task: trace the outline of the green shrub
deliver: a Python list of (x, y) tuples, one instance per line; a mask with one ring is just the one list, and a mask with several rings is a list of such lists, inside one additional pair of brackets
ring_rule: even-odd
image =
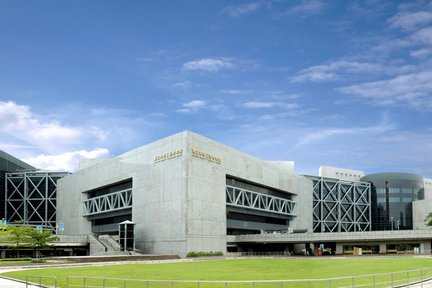
[(223, 256), (223, 253), (221, 252), (214, 252), (212, 251), (208, 252), (198, 251), (200, 252), (192, 251), (190, 252), (188, 252), (186, 256), (189, 257), (200, 257), (217, 256)]
[(8, 258), (0, 259), (0, 262), (13, 262), (24, 261), (22, 262), (26, 261), (28, 262), (32, 260), (32, 258), (28, 258), (29, 257), (25, 258)]
[(33, 258), (32, 260), (31, 258), (31, 263), (46, 263), (46, 260), (42, 258)]

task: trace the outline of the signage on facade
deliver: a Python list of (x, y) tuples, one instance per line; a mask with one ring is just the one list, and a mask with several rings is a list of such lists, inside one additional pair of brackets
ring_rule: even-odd
[(192, 156), (204, 159), (214, 163), (221, 164), (221, 160), (220, 158), (207, 153), (205, 153), (195, 149), (192, 149)]
[(183, 150), (182, 149), (179, 149), (172, 151), (159, 155), (154, 158), (154, 163), (160, 162), (166, 160), (181, 156), (182, 156), (183, 152)]

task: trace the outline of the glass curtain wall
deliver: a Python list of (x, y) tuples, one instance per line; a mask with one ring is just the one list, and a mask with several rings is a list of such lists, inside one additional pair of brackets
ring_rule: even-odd
[(361, 181), (372, 183), (372, 230), (376, 231), (389, 230), (409, 230), (413, 229), (412, 201), (424, 199), (424, 181), (422, 177), (411, 173), (377, 173), (362, 177)]

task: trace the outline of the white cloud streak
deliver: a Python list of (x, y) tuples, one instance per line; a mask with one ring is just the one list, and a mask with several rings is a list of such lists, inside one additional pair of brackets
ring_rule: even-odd
[(302, 0), (301, 3), (286, 10), (286, 11), (282, 14), (286, 16), (291, 15), (299, 15), (303, 17), (305, 17), (320, 14), (324, 12), (327, 8), (328, 5), (324, 2), (320, 0)]
[(203, 109), (207, 107), (207, 102), (203, 100), (193, 100), (182, 104), (182, 108), (178, 109), (177, 112), (184, 113), (196, 112), (201, 109)]
[[(0, 148), (20, 159), (24, 159), (42, 169), (50, 169), (71, 170), (76, 169), (78, 158), (91, 158), (108, 155), (108, 146), (110, 150), (120, 150), (131, 149), (146, 142), (147, 134), (156, 129), (160, 129), (165, 118), (164, 113), (152, 113), (145, 116), (136, 114), (133, 110), (111, 109), (102, 107), (94, 108), (73, 104), (62, 104), (51, 110), (49, 115), (40, 116), (34, 113), (30, 106), (20, 105), (11, 101), (5, 102), (0, 101)], [(68, 125), (66, 121), (74, 121), (74, 125)]]
[(258, 2), (252, 2), (244, 4), (240, 5), (234, 6), (229, 6), (223, 9), (223, 13), (224, 12), (233, 17), (236, 17), (253, 13), (260, 9), (262, 3)]
[(72, 172), (78, 170), (78, 164), (80, 159), (85, 159), (104, 158), (109, 156), (109, 150), (104, 148), (98, 148), (89, 151), (85, 150), (82, 150), (70, 152), (67, 152), (55, 155), (47, 155), (43, 154), (25, 159), (23, 161), (37, 168), (56, 171), (65, 171)]
[(400, 28), (406, 31), (411, 31), (432, 23), (432, 11), (416, 11), (418, 12), (407, 13), (407, 12), (403, 13), (399, 13), (394, 16), (388, 20), (388, 22), (392, 28)]
[(352, 85), (340, 88), (339, 91), (345, 94), (351, 94), (371, 99), (372, 102), (377, 105), (381, 105), (408, 104), (416, 108), (423, 109), (425, 108), (432, 109), (432, 97), (431, 93), (432, 89), (432, 71), (420, 71), (418, 72), (403, 75), (399, 75), (390, 79), (370, 82)]
[(183, 104), (182, 106), (186, 108), (202, 108), (206, 106), (206, 101), (200, 100), (193, 100), (189, 102)]
[(432, 45), (432, 26), (430, 27), (429, 27), (421, 29), (415, 33), (412, 37), (416, 42), (423, 44)]
[[(93, 131), (86, 132), (76, 127), (66, 126), (54, 121), (42, 121), (30, 111), (30, 107), (22, 105), (19, 105), (13, 102), (0, 102), (0, 131), (8, 133), (17, 138), (35, 145), (40, 148), (54, 147), (60, 143), (77, 143), (89, 133), (93, 135)], [(95, 133), (100, 135), (101, 131)]]
[(237, 95), (245, 95), (253, 93), (253, 90), (249, 90), (233, 89), (226, 89), (219, 91), (224, 94)]
[(415, 66), (411, 65), (404, 65), (398, 66), (388, 65), (388, 66), (378, 63), (373, 63), (353, 61), (343, 60), (339, 60), (326, 64), (313, 66), (303, 69), (296, 75), (289, 78), (291, 82), (295, 83), (308, 82), (328, 82), (342, 80), (348, 75), (356, 75), (371, 74), (380, 75), (378, 74), (393, 75), (415, 70)]
[(425, 58), (431, 55), (432, 55), (432, 49), (424, 48), (416, 50), (414, 50), (410, 51), (410, 56), (417, 58)]
[(183, 69), (193, 71), (199, 71), (216, 72), (222, 69), (229, 69), (234, 68), (234, 66), (231, 62), (230, 60), (223, 58), (202, 58), (202, 59), (190, 61), (183, 64)]
[(277, 108), (289, 110), (291, 109), (295, 109), (299, 107), (299, 105), (294, 103), (275, 102), (255, 101), (251, 101), (249, 102), (243, 103), (243, 105), (242, 106), (248, 109), (266, 109)]
[(305, 135), (301, 138), (295, 146), (295, 149), (305, 145), (324, 140), (324, 139), (333, 137), (337, 136), (356, 135), (366, 135), (368, 138), (372, 135), (378, 135), (395, 129), (394, 125), (393, 125), (388, 122), (386, 114), (384, 114), (383, 119), (379, 125), (367, 127), (343, 128), (335, 128), (321, 129)]

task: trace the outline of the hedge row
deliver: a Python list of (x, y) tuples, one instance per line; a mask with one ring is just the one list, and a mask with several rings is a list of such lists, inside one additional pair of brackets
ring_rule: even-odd
[(0, 262), (13, 262), (24, 261), (28, 261), (28, 262), (32, 260), (32, 258), (2, 258), (4, 259), (0, 259)]
[(189, 257), (199, 257), (216, 256), (223, 256), (223, 253), (221, 252), (215, 252), (209, 251), (211, 252), (206, 252), (198, 251), (200, 252), (190, 251), (192, 252), (188, 252), (186, 256)]

